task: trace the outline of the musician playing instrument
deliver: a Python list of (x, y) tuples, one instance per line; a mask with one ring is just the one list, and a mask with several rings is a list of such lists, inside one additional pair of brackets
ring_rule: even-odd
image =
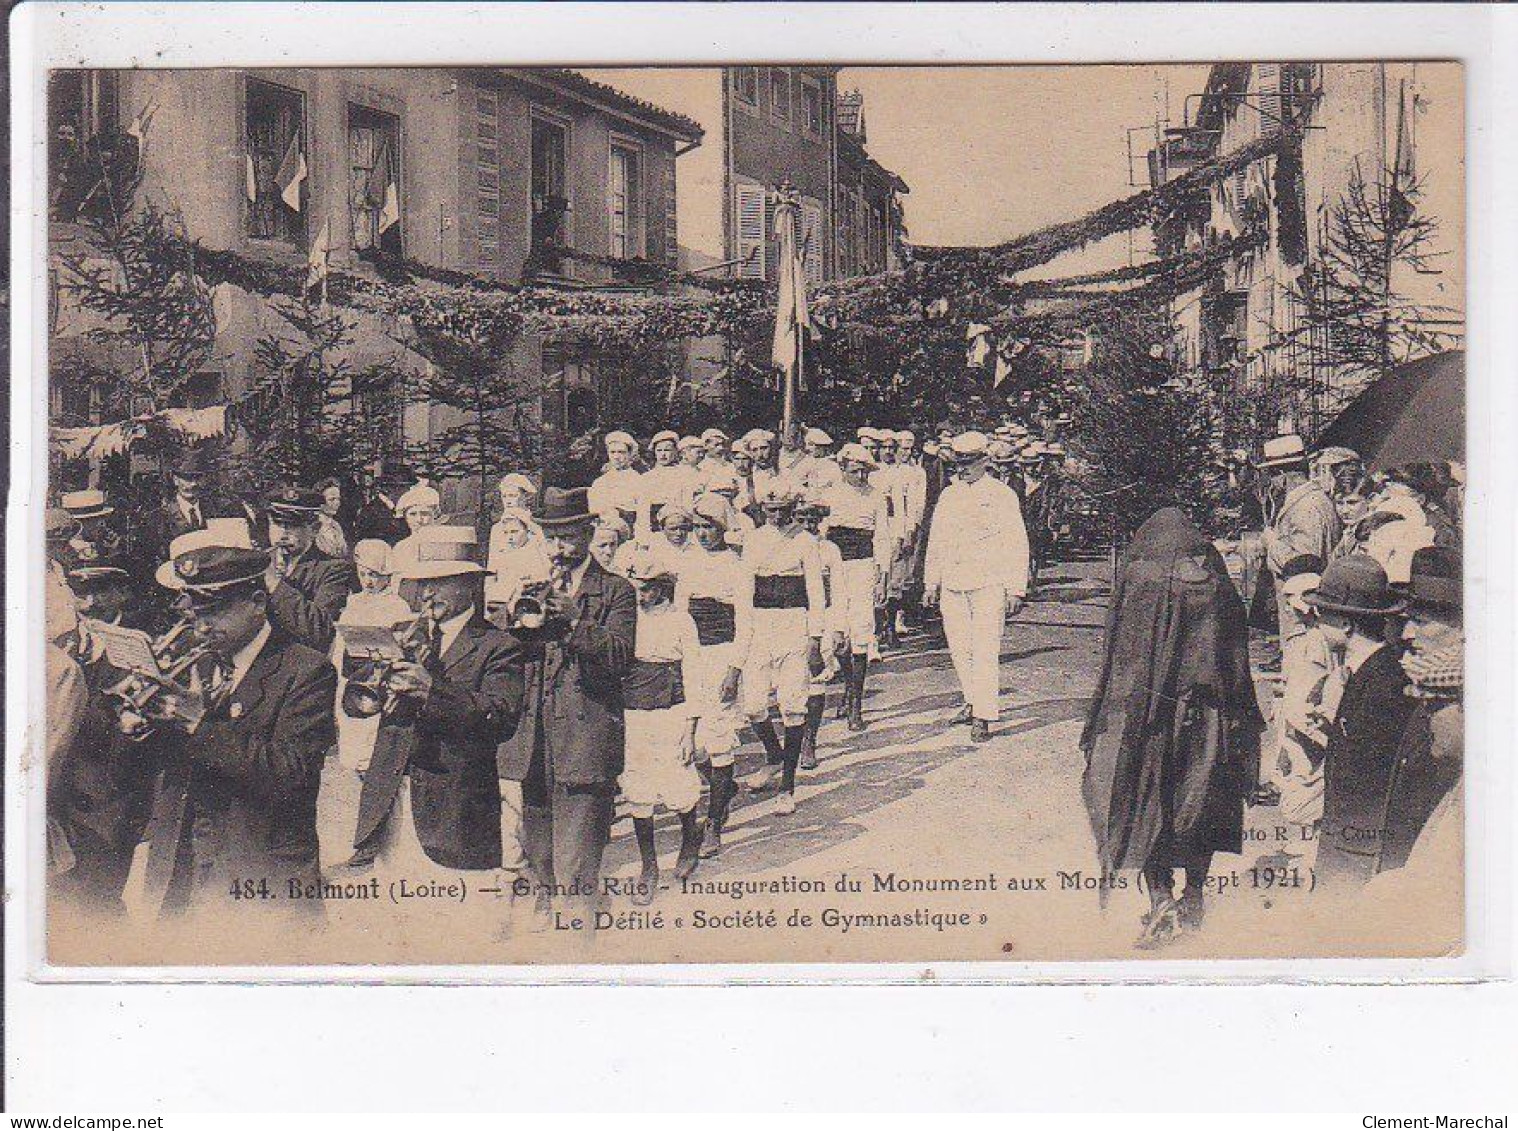
[(334, 625), (356, 584), (351, 563), (328, 556), (314, 545), (323, 501), (320, 493), (290, 486), (275, 493), (267, 502), (269, 544), (272, 552), (265, 578), (270, 619), (296, 640), (324, 652), (332, 646)]
[(470, 527), (431, 525), (415, 534), (415, 560), (398, 568), (398, 576), (414, 589), (419, 628), (407, 634), (407, 658), (389, 665), (384, 687), (398, 702), (385, 713), (363, 786), (354, 841), (359, 863), (369, 860), (388, 875), (418, 879), (448, 872), (499, 869), (502, 860), (501, 800), (497, 782), (496, 747), (514, 727), (522, 702), (522, 667), (515, 642), (485, 621), (482, 609), (483, 566), (476, 532)]
[(250, 912), (264, 917), (320, 911), (316, 805), (323, 759), (334, 738), (335, 670), (325, 655), (296, 641), (269, 618), (270, 595), (263, 584), (271, 555), (248, 544), (246, 526), (233, 521), (175, 539), (171, 559), (158, 570), (159, 583), (178, 594), (192, 632), (209, 650), (189, 673), (188, 688), (208, 709), (190, 734), (167, 716), (143, 742), (143, 753), (163, 767), (154, 795), (140, 899), (151, 914)]

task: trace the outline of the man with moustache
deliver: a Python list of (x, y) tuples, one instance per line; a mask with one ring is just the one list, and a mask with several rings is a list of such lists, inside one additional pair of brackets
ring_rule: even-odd
[(515, 725), (522, 707), (522, 671), (518, 643), (488, 623), (483, 614), (483, 578), (477, 535), (472, 528), (433, 524), (416, 532), (416, 559), (400, 568), (419, 618), (409, 636), (408, 658), (391, 665), (384, 685), (396, 701), (385, 714), (363, 784), (354, 841), (358, 861), (373, 860), (376, 869), (401, 878), (425, 879), (453, 873), (499, 869), (502, 861), (502, 799), (497, 776), (496, 750)]
[(286, 486), (267, 499), (268, 533), (271, 555), (264, 582), (269, 592), (268, 612), (271, 620), (296, 640), (322, 652), (330, 649), (335, 633), (334, 626), (350, 594), (358, 587), (351, 562), (326, 555), (315, 544), (323, 497), (317, 492)]
[(536, 885), (538, 910), (545, 915), (555, 901), (575, 913), (584, 928), (592, 929), (599, 896), (602, 855), (609, 839), (618, 779), (624, 768), (624, 708), (622, 679), (634, 661), (637, 599), (629, 582), (606, 571), (588, 552), (595, 523), (585, 489), (545, 490), (540, 521), (552, 565), (552, 582), (544, 598), (545, 622), (540, 629), (514, 629), (525, 665), (526, 696), (520, 725), (498, 750), (500, 777), (521, 783), (523, 802), (523, 848)]

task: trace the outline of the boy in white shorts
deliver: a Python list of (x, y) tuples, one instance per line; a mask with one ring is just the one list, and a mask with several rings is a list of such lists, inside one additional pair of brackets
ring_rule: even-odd
[(700, 643), (698, 688), (695, 696), (701, 714), (696, 736), (698, 759), (709, 763), (710, 798), (701, 855), (706, 858), (720, 853), (721, 835), (736, 788), (733, 768), (743, 716), (737, 700), (742, 660), (748, 651), (752, 628), (752, 581), (739, 554), (727, 542), (728, 526), (736, 513), (725, 499), (710, 492), (698, 498), (693, 509), (695, 549), (680, 576), (676, 604), (687, 611), (696, 625)]
[[(749, 781), (750, 789), (763, 790), (780, 781), (781, 792), (775, 811), (783, 815), (795, 812), (794, 781), (801, 754), (811, 679), (822, 672), (821, 640), (826, 624), (826, 605), (818, 556), (813, 539), (795, 524), (796, 493), (784, 480), (773, 480), (761, 498), (766, 522), (745, 539), (743, 559), (753, 578), (753, 630), (742, 674), (742, 700), (745, 714), (766, 750), (768, 769)], [(770, 695), (778, 702), (784, 728), (783, 746), (769, 719)]]
[(696, 868), (703, 830), (697, 818), (702, 783), (694, 764), (699, 707), (689, 695), (698, 685), (699, 634), (689, 614), (674, 605), (676, 577), (661, 556), (646, 550), (631, 554), (626, 572), (638, 595), (635, 660), (622, 679), (625, 729), (625, 766), (618, 782), (631, 814), (642, 865), (639, 883), (631, 900), (640, 907), (653, 901), (659, 881), (653, 814), (660, 803), (680, 816), (682, 838), (674, 876), (682, 880), (690, 876)]

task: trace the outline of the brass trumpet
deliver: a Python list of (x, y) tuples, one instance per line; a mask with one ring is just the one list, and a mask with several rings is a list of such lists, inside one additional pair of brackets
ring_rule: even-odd
[(134, 741), (141, 741), (165, 724), (192, 735), (206, 716), (218, 707), (230, 691), (230, 683), (197, 691), (189, 687), (189, 677), (195, 666), (214, 651), (195, 631), (191, 620), (186, 616), (150, 644), (159, 671), (132, 671), (105, 692), (115, 700), (119, 730)]
[[(360, 719), (395, 715), (402, 706), (402, 698), (389, 688), (388, 681), (396, 659), (371, 652), (353, 658), (368, 666), (362, 673), (356, 673), (347, 679), (341, 699), (341, 708), (348, 717)], [(424, 611), (397, 640), (407, 661), (425, 666), (431, 662), (431, 637), (433, 629), (433, 617)]]

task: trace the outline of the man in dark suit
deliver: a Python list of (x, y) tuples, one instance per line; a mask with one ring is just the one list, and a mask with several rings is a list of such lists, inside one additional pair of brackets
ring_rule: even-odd
[(499, 868), (502, 860), (500, 801), (495, 751), (517, 722), (522, 704), (522, 669), (516, 641), (487, 623), (482, 614), (482, 568), (476, 532), (469, 527), (429, 526), (418, 533), (417, 560), (404, 568), (402, 578), (413, 582), (420, 615), (412, 658), (392, 665), (386, 684), (398, 701), (386, 715), (363, 783), (355, 839), (359, 862), (370, 857), (382, 871), (424, 875), (439, 869), (473, 871)]
[(190, 535), (158, 572), (160, 582), (177, 591), (199, 637), (212, 648), (211, 661), (193, 670), (188, 687), (208, 708), (193, 731), (164, 722), (144, 741), (161, 766), (148, 829), (144, 900), (158, 914), (210, 910), (219, 915), (232, 909), (251, 910), (268, 918), (279, 912), (320, 911), (316, 806), (323, 756), (334, 740), (335, 670), (327, 657), (291, 639), (269, 621), (263, 579), (268, 551)]
[(377, 476), (365, 500), (355, 513), (351, 530), (353, 543), (367, 539), (378, 539), (393, 545), (410, 534), (410, 527), (397, 513), (396, 506), (401, 490), (399, 477), (392, 472)]
[(358, 588), (351, 562), (330, 557), (314, 545), (322, 501), (320, 493), (290, 486), (275, 493), (267, 502), (270, 565), (264, 581), (269, 592), (268, 610), (271, 621), (293, 638), (313, 648), (326, 652), (332, 644), (335, 623), (351, 593)]
[(583, 925), (590, 928), (599, 893), (602, 855), (609, 838), (618, 778), (624, 763), (624, 725), (621, 680), (633, 661), (637, 610), (633, 586), (603, 569), (588, 553), (593, 524), (585, 489), (563, 490), (547, 489), (539, 522), (546, 538), (554, 580), (545, 601), (547, 621), (541, 630), (515, 632), (523, 644), (527, 693), (521, 724), (499, 751), (501, 777), (523, 783), (523, 847), (537, 887), (540, 910), (556, 895), (579, 914)]
[(1316, 869), (1319, 882), (1328, 888), (1360, 887), (1377, 872), (1387, 834), (1387, 810), (1396, 772), (1398, 745), (1416, 705), (1406, 693), (1408, 681), (1395, 651), (1386, 644), (1385, 620), (1403, 607), (1390, 590), (1384, 570), (1370, 557), (1356, 554), (1330, 562), (1316, 590), (1304, 597), (1317, 613), (1318, 630), (1349, 672), (1329, 735), (1324, 764), (1324, 797)]

